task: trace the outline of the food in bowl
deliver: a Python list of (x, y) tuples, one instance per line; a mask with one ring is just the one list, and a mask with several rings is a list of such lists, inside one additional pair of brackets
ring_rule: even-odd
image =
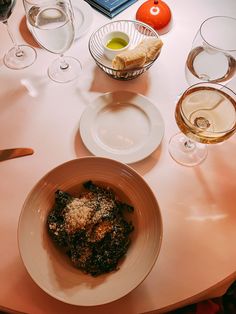
[[(88, 43), (89, 51), (92, 57), (95, 61), (98, 67), (103, 71), (109, 76), (115, 79), (122, 80), (130, 80), (136, 78), (141, 75), (149, 69), (154, 63), (157, 59), (159, 55), (159, 52), (156, 58), (150, 62), (146, 63), (142, 67), (120, 70), (115, 69), (112, 65), (112, 61), (115, 57), (111, 61), (106, 57), (104, 53), (104, 46), (103, 41), (105, 34), (117, 30), (125, 32), (130, 37), (129, 46), (126, 50), (132, 49), (135, 47), (143, 40), (151, 38), (160, 38), (159, 34), (151, 27), (144, 23), (134, 20), (117, 20), (106, 24), (96, 30), (91, 36)], [(122, 51), (116, 54), (116, 55), (121, 53)]]
[(124, 39), (117, 37), (115, 37), (108, 41), (108, 44), (107, 42), (106, 47), (111, 49), (116, 50), (121, 49), (127, 46), (128, 45), (128, 41), (127, 43)]
[(83, 185), (85, 189), (78, 197), (74, 197), (70, 194), (60, 190), (56, 191), (55, 203), (47, 218), (47, 223), (48, 231), (54, 243), (64, 251), (70, 258), (75, 267), (86, 273), (96, 276), (118, 269), (118, 263), (125, 255), (131, 242), (130, 235), (134, 228), (132, 222), (128, 222), (124, 216), (125, 212), (133, 212), (133, 207), (119, 200), (111, 188), (97, 185), (91, 181), (87, 181)]
[(133, 69), (142, 67), (146, 64), (153, 61), (157, 56), (160, 52), (163, 45), (162, 39), (158, 38), (148, 38), (143, 40), (142, 40), (137, 46), (130, 50), (122, 52), (116, 55), (112, 61), (112, 65), (114, 69), (119, 70)]
[[(23, 262), (30, 276), (38, 286), (51, 296), (66, 303), (78, 306), (95, 306), (105, 304), (119, 299), (135, 289), (147, 276), (153, 267), (159, 267), (158, 258), (161, 247), (163, 232), (162, 216), (157, 200), (149, 185), (134, 169), (113, 159), (91, 156), (87, 156), (68, 161), (56, 167), (43, 176), (33, 188), (25, 200), (21, 213), (18, 226), (18, 239), (19, 251)], [(47, 231), (47, 217), (55, 202), (55, 191), (59, 190), (68, 192), (76, 197), (82, 189), (82, 183), (90, 180), (102, 186), (111, 187), (120, 200), (132, 205), (135, 211), (124, 216), (129, 217), (135, 227), (132, 233), (130, 233), (131, 243), (124, 258), (119, 263), (120, 267), (118, 271), (112, 271), (100, 276), (91, 276), (75, 268), (64, 252), (55, 245)]]
[(112, 61), (117, 54), (127, 50), (129, 46), (130, 40), (129, 35), (126, 33), (122, 31), (113, 31), (106, 34), (103, 39), (104, 54), (107, 58), (108, 59)]

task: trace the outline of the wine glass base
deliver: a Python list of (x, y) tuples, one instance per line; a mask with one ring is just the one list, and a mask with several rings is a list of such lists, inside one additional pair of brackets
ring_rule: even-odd
[(8, 51), (5, 55), (3, 59), (4, 63), (7, 67), (11, 69), (18, 70), (26, 68), (34, 63), (37, 57), (37, 54), (35, 49), (27, 45), (19, 45), (16, 47), (14, 47)]
[(60, 83), (64, 83), (73, 81), (73, 80), (77, 79), (81, 72), (82, 67), (80, 62), (76, 58), (65, 56), (67, 57), (63, 57), (63, 63), (69, 65), (65, 68), (62, 67), (62, 59), (58, 58), (52, 63), (48, 69), (48, 74), (49, 78), (56, 82)]
[(207, 145), (192, 141), (182, 133), (178, 133), (172, 137), (169, 142), (169, 152), (171, 157), (178, 163), (185, 166), (189, 166), (189, 167), (198, 165), (203, 162), (206, 158), (208, 153), (207, 146)]

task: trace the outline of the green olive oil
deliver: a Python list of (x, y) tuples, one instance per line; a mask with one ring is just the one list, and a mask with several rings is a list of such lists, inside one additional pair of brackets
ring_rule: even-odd
[(106, 46), (109, 48), (114, 50), (121, 49), (127, 46), (128, 44), (124, 39), (120, 38), (116, 37), (118, 38), (114, 37), (116, 38), (113, 38), (108, 42)]

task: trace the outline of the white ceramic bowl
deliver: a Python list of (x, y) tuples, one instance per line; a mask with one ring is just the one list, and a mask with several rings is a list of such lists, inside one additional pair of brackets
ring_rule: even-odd
[[(107, 58), (112, 61), (115, 57), (118, 54), (128, 49), (130, 44), (130, 39), (128, 34), (124, 32), (120, 31), (113, 31), (108, 33), (103, 37), (103, 41), (104, 53)], [(128, 44), (124, 47), (119, 49), (112, 49), (106, 46), (113, 38), (119, 38), (125, 41)]]
[[(162, 239), (162, 219), (157, 201), (149, 186), (139, 174), (127, 165), (111, 159), (96, 157), (84, 157), (67, 162), (53, 169), (39, 181), (29, 194), (23, 206), (18, 225), (18, 241), (20, 253), (25, 267), (35, 283), (50, 295), (57, 299), (70, 304), (87, 306), (103, 304), (116, 300), (126, 295), (140, 284), (150, 272), (158, 257)], [(73, 193), (78, 192), (78, 186), (89, 179), (101, 182), (113, 188), (118, 195), (134, 206), (134, 212), (129, 215), (135, 228), (132, 234), (131, 244), (125, 258), (121, 263), (119, 270), (95, 277), (83, 273), (71, 265), (69, 258), (57, 249), (49, 237), (46, 226), (46, 221), (48, 214), (54, 203), (55, 190), (59, 189)]]

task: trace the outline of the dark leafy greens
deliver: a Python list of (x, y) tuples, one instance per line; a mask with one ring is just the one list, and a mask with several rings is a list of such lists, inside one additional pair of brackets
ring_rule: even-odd
[(118, 200), (113, 190), (96, 185), (91, 181), (83, 183), (85, 190), (79, 197), (74, 197), (68, 193), (60, 190), (56, 191), (55, 196), (55, 204), (48, 216), (47, 221), (47, 226), (49, 234), (55, 243), (64, 250), (71, 260), (74, 266), (85, 272), (95, 276), (118, 269), (118, 262), (126, 253), (130, 244), (130, 234), (134, 228), (133, 224), (125, 219), (124, 212), (133, 212), (133, 207)]

